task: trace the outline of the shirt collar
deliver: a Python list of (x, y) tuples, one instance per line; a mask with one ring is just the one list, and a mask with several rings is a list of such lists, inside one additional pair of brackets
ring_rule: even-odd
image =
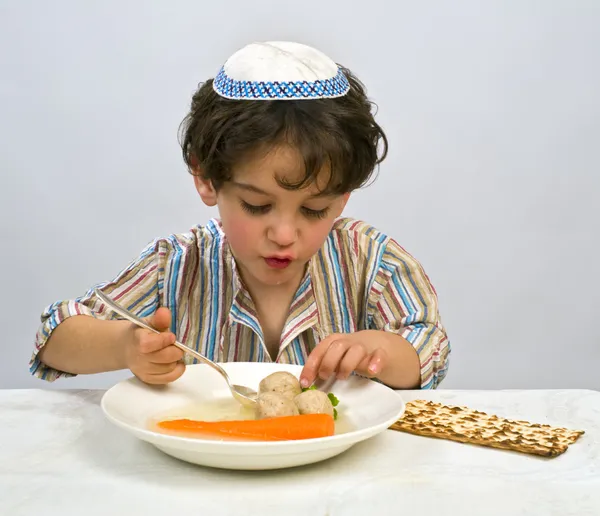
[[(229, 317), (230, 323), (242, 324), (252, 329), (261, 339), (264, 344), (264, 336), (261, 330), (254, 303), (239, 273), (238, 267), (219, 219), (212, 219), (207, 223), (207, 228), (210, 233), (218, 236), (221, 241), (224, 270), (221, 272), (230, 276), (231, 293), (232, 299)], [(282, 333), (282, 337), (280, 345), (280, 354), (297, 336), (313, 326), (318, 335), (322, 333), (319, 326), (319, 309), (316, 301), (312, 275), (313, 263), (316, 258), (316, 254), (310, 260), (297, 290), (292, 300), (288, 317)]]

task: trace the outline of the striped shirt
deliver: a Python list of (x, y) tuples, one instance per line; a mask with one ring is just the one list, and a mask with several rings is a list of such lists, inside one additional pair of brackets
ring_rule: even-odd
[[(330, 334), (376, 329), (395, 333), (405, 338), (417, 350), (421, 366), (421, 388), (436, 388), (445, 376), (449, 363), (450, 345), (438, 311), (437, 295), (421, 265), (392, 239), (364, 222), (347, 218), (338, 218), (321, 248), (311, 259), (290, 306), (289, 315), (282, 331), (278, 356), (273, 359), (268, 353), (252, 298), (240, 280), (232, 254), (219, 221), (213, 218), (205, 226), (197, 226), (187, 232), (153, 240), (143, 252), (111, 281), (96, 286), (139, 317), (147, 317), (163, 305), (171, 310), (171, 330), (181, 342), (215, 361), (271, 362), (303, 364), (318, 342)], [(103, 319), (120, 318), (106, 308), (91, 290), (77, 299), (54, 302), (43, 311), (30, 364), (31, 375), (50, 381), (72, 374), (49, 368), (38, 359), (37, 354), (58, 324), (71, 316), (83, 314)], [(188, 365), (196, 360), (186, 355)]]

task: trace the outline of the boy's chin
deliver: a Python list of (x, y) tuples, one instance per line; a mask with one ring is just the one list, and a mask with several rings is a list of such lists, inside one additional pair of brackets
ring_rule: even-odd
[(289, 282), (294, 279), (296, 275), (289, 273), (292, 271), (267, 271), (257, 275), (258, 281), (265, 286), (270, 287), (280, 286), (281, 285)]
[(288, 283), (292, 281), (299, 281), (302, 271), (292, 265), (285, 269), (272, 269), (265, 265), (260, 271), (255, 271), (255, 277), (263, 286), (273, 287)]

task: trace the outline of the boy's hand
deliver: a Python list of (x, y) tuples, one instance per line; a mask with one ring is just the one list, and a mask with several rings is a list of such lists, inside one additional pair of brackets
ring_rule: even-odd
[(160, 307), (154, 315), (144, 320), (150, 325), (162, 333), (157, 334), (143, 328), (135, 327), (131, 333), (131, 337), (125, 345), (125, 362), (134, 375), (144, 382), (150, 384), (165, 384), (173, 382), (182, 375), (185, 370), (185, 366), (182, 360), (184, 352), (172, 344), (175, 342), (175, 335), (169, 331), (171, 316), (169, 308)]
[(320, 342), (310, 354), (302, 371), (300, 380), (303, 387), (308, 387), (318, 378), (325, 380), (330, 378), (334, 373), (339, 380), (347, 379), (353, 371), (368, 377), (376, 377), (388, 365), (389, 357), (384, 347), (380, 347), (371, 339), (367, 339), (366, 331), (347, 334), (332, 334)]

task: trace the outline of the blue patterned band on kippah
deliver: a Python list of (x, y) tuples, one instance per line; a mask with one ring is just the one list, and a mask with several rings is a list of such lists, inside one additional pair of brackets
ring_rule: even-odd
[(336, 76), (325, 80), (307, 81), (240, 81), (230, 78), (222, 67), (213, 84), (214, 90), (220, 95), (229, 99), (250, 100), (286, 100), (332, 98), (343, 96), (348, 92), (350, 85), (342, 70), (338, 69)]

